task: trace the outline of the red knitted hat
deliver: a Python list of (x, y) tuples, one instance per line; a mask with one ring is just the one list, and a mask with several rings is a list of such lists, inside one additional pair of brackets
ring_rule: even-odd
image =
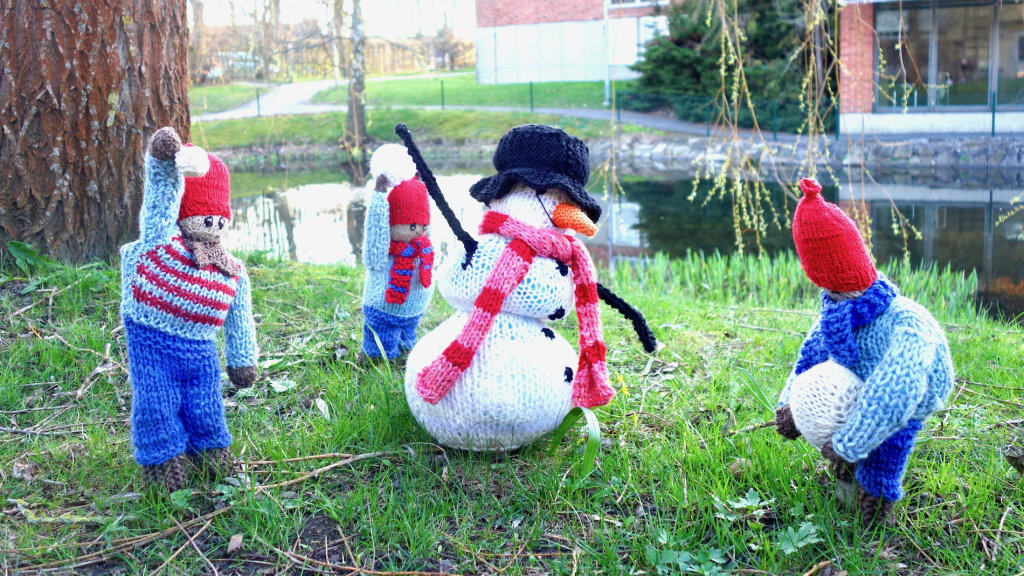
[(414, 177), (399, 184), (392, 189), (388, 196), (388, 200), (390, 207), (390, 225), (417, 224), (427, 226), (430, 222), (430, 210), (426, 186), (419, 179)]
[(813, 179), (805, 178), (798, 183), (804, 195), (796, 208), (792, 228), (797, 252), (806, 275), (816, 286), (837, 292), (847, 292), (867, 289), (877, 280), (877, 272), (856, 224), (837, 206), (827, 202), (820, 196), (821, 185)]
[(212, 154), (208, 154), (210, 165), (209, 171), (202, 177), (185, 177), (185, 190), (181, 203), (178, 221), (193, 216), (221, 216), (231, 220), (230, 199), (230, 174), (224, 163), (218, 158)]

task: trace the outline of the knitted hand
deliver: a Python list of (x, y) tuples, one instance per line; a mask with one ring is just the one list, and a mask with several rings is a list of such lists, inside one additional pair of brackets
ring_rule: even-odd
[(821, 447), (821, 453), (824, 458), (838, 465), (846, 463), (846, 461), (835, 451), (831, 440), (829, 440)]
[(246, 388), (252, 385), (256, 379), (257, 373), (255, 366), (246, 366), (242, 367), (227, 367), (227, 372), (232, 383), (239, 388)]
[(794, 440), (800, 437), (801, 433), (797, 428), (791, 412), (791, 407), (787, 405), (777, 408), (776, 413), (776, 428), (779, 434), (788, 439)]
[(150, 155), (159, 160), (170, 160), (175, 159), (175, 156), (182, 146), (180, 138), (173, 128), (165, 127), (158, 130), (153, 136), (150, 142), (149, 151)]

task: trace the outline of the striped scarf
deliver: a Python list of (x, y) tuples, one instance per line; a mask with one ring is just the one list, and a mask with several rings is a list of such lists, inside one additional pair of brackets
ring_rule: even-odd
[(576, 310), (579, 322), (579, 362), (573, 385), (572, 397), (574, 405), (590, 408), (607, 404), (615, 393), (609, 384), (598, 300), (596, 276), (590, 254), (579, 240), (550, 229), (538, 229), (494, 211), (487, 211), (478, 231), (482, 234), (496, 233), (512, 239), (500, 256), (475, 302), (475, 307), (458, 337), (429, 365), (417, 375), (416, 389), (425, 402), (435, 404), (443, 398), (471, 363), (475, 354), (487, 335), (506, 298), (523, 280), (536, 256), (551, 258), (569, 265), (573, 271)]
[(420, 270), (419, 279), (423, 287), (430, 287), (432, 279), (432, 267), (434, 256), (432, 246), (427, 236), (420, 236), (412, 239), (409, 243), (398, 241), (391, 241), (389, 253), (394, 259), (387, 288), (385, 294), (385, 302), (393, 304), (404, 304), (408, 296), (416, 258), (420, 258)]

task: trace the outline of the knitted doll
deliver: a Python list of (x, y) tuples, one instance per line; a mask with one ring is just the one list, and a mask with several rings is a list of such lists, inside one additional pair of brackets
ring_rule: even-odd
[(798, 360), (781, 394), (776, 415), (777, 431), (790, 440), (803, 435), (833, 463), (839, 497), (855, 494), (864, 522), (883, 521), (903, 494), (902, 481), (915, 436), (928, 416), (942, 407), (954, 380), (952, 360), (944, 332), (925, 308), (903, 296), (890, 280), (878, 273), (854, 222), (838, 207), (821, 199), (819, 183), (805, 178), (799, 183), (804, 195), (796, 209), (793, 226), (796, 248), (807, 277), (822, 289), (820, 315), (800, 349)]
[(183, 146), (172, 128), (162, 128), (152, 138), (147, 156), (143, 203), (140, 214), (140, 239), (121, 247), (122, 287), (121, 314), (128, 341), (129, 370), (132, 387), (132, 439), (137, 463), (142, 466), (146, 486), (174, 492), (185, 486), (188, 461), (204, 475), (213, 477), (230, 473), (233, 468), (229, 446), (232, 440), (226, 425), (220, 389), (221, 370), (215, 335), (224, 327), (228, 376), (237, 387), (251, 386), (256, 376), (257, 350), (250, 295), (250, 283), (243, 264), (225, 251), (219, 240), (230, 217), (230, 177), (226, 167), (218, 158), (190, 145)]
[[(479, 229), (480, 240), (460, 245), (439, 272), (439, 288), (445, 300), (455, 308), (455, 314), (422, 339), (408, 356), (405, 385), (411, 412), (428, 433), (444, 445), (471, 450), (512, 450), (555, 429), (573, 405), (592, 407), (607, 404), (614, 395), (608, 377), (598, 297), (613, 297), (619, 310), (628, 310), (641, 324), (651, 352), (656, 344), (638, 313), (598, 284), (589, 251), (573, 234), (594, 235), (601, 208), (583, 189), (589, 177), (589, 155), (585, 143), (553, 127), (529, 125), (514, 128), (501, 139), (493, 161), (499, 173), (475, 184), (469, 193), (488, 206)], [(546, 323), (564, 318), (574, 304), (579, 322), (579, 353)]]
[(433, 295), (432, 274), (434, 254), (427, 232), (430, 221), (430, 208), (425, 185), (418, 179), (415, 165), (403, 146), (385, 143), (371, 157), (371, 172), (375, 179), (375, 187), (366, 209), (363, 263), (367, 271), (363, 296), (364, 325), (362, 351), (369, 357), (394, 359), (415, 344), (418, 324)]

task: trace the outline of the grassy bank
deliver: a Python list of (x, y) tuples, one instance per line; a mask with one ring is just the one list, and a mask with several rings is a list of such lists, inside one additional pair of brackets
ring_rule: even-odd
[[(0, 365), (0, 410), (4, 411), (0, 447), (5, 513), (0, 519), (0, 560), (8, 572), (35, 566), (80, 565), (78, 573), (148, 573), (176, 554), (167, 567), (172, 573), (227, 573), (315, 572), (320, 561), (385, 571), (512, 574), (803, 574), (820, 562), (832, 562), (833, 574), (1015, 574), (1024, 568), (1024, 515), (1019, 477), (1003, 460), (1002, 447), (1020, 440), (1022, 331), (979, 315), (969, 303), (975, 280), (950, 273), (891, 271), (906, 293), (931, 306), (948, 331), (960, 380), (947, 408), (929, 420), (909, 465), (906, 499), (897, 507), (894, 526), (864, 529), (851, 511), (837, 503), (822, 459), (805, 442), (786, 442), (772, 430), (748, 428), (773, 417), (748, 392), (739, 368), (747, 369), (772, 399), (778, 393), (815, 314), (816, 295), (794, 259), (719, 258), (652, 261), (642, 276), (621, 267), (609, 284), (645, 313), (666, 348), (652, 357), (643, 353), (623, 320), (603, 306), (611, 375), (620, 395), (599, 413), (604, 441), (597, 472), (582, 479), (575, 469), (581, 453), (578, 435), (549, 457), (543, 443), (511, 455), (491, 456), (438, 450), (410, 416), (402, 389), (402, 368), (351, 365), (360, 332), (361, 270), (270, 261), (249, 256), (263, 365), (252, 395), (227, 398), (228, 422), (250, 481), (260, 485), (297, 481), (261, 494), (239, 490), (228, 482), (167, 498), (139, 495), (140, 475), (131, 458), (124, 333), (118, 323), (119, 276), (111, 266), (59, 267), (32, 293), (21, 295), (23, 280), (0, 283), (0, 332), (6, 361)], [(451, 313), (439, 297), (422, 322), (421, 335)], [(305, 478), (309, 472), (342, 461), (335, 453), (378, 454)], [(242, 535), (242, 551), (226, 555), (233, 535)], [(573, 342), (571, 318), (557, 326)], [(186, 526), (202, 556), (181, 533), (176, 522)], [(0, 277), (22, 274), (7, 267)]]
[[(497, 142), (503, 134), (513, 127), (527, 123), (540, 123), (558, 126), (567, 132), (585, 140), (611, 137), (610, 122), (579, 118), (512, 112), (502, 113), (463, 110), (453, 111), (431, 111), (411, 109), (375, 109), (367, 112), (367, 133), (377, 141), (392, 142), (397, 141), (393, 127), (399, 122), (405, 122), (419, 142), (435, 141), (461, 145), (468, 141)], [(192, 140), (208, 150), (289, 144), (319, 144), (339, 142), (344, 132), (346, 118), (344, 113), (335, 112), (314, 115), (278, 116), (194, 123), (192, 127)], [(620, 125), (617, 131), (628, 133), (651, 130), (631, 125)]]
[[(374, 82), (369, 80), (366, 85), (366, 97), (368, 105), (379, 106), (440, 106), (443, 81), (444, 103), (450, 105), (530, 107), (530, 83), (508, 84), (478, 84), (475, 75), (467, 74), (435, 78), (415, 78)], [(533, 84), (534, 107), (571, 108), (604, 108), (604, 82), (539, 82)], [(313, 101), (320, 103), (345, 103), (347, 99), (347, 86), (322, 91), (314, 96)], [(634, 82), (616, 82), (618, 89), (630, 89)]]
[[(256, 87), (250, 85), (236, 84), (214, 86), (198, 86), (189, 88), (190, 106), (190, 114), (194, 116), (206, 113), (214, 113), (235, 108), (256, 99)], [(261, 92), (266, 92), (266, 89), (261, 89)]]

